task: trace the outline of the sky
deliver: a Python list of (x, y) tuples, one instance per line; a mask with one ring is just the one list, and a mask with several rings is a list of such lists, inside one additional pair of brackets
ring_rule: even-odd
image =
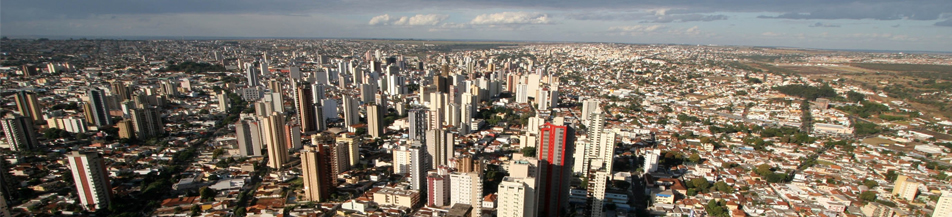
[(0, 35), (11, 37), (129, 37), (142, 36), (189, 37), (261, 37), (346, 38), (392, 38), (590, 42), (657, 43), (798, 47), (802, 48), (952, 52), (952, 0), (911, 0), (897, 1), (875, 0), (852, 1), (836, 0), (497, 0), (344, 0), (340, 1), (300, 0), (0, 0)]

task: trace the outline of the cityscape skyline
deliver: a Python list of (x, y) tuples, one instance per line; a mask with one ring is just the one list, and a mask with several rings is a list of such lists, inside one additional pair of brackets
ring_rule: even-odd
[(532, 2), (484, 1), (426, 1), (392, 2), (370, 0), (341, 2), (284, 1), (279, 3), (250, 1), (229, 2), (209, 1), (141, 1), (135, 2), (113, 1), (57, 2), (54, 8), (49, 2), (25, 1), (4, 1), (0, 16), (0, 26), (4, 36), (17, 37), (200, 37), (222, 38), (237, 37), (264, 38), (404, 38), (450, 40), (510, 40), (521, 41), (703, 44), (861, 50), (930, 51), (948, 52), (952, 49), (952, 7), (952, 2), (931, 0), (859, 2), (845, 1), (802, 1), (767, 4), (744, 0), (708, 2), (704, 1), (667, 2), (661, 1), (578, 3), (555, 1)]
[[(0, 216), (81, 216), (364, 217), (387, 216), (428, 217), (625, 217), (672, 216), (711, 217), (783, 216), (870, 217), (952, 217), (952, 52), (869, 52), (826, 50), (849, 46), (948, 50), (949, 3), (929, 0), (858, 2), (840, 1), (774, 2), (765, 5), (752, 0), (706, 1), (606, 1), (594, 3), (561, 1), (526, 2), (461, 0), (392, 2), (357, 0), (343, 2), (186, 0), (160, 1), (93, 0), (82, 2), (3, 2), (3, 34), (36, 31), (102, 35), (172, 33), (234, 35), (206, 40), (133, 36), (131, 40), (50, 37), (0, 37)], [(373, 35), (376, 40), (334, 39), (244, 38), (240, 35)], [(779, 46), (716, 46), (670, 42), (707, 40), (784, 44)], [(417, 37), (478, 38), (467, 40), (378, 39)], [(624, 43), (550, 41), (555, 40), (620, 41)], [(857, 39), (875, 31), (873, 39)], [(790, 49), (800, 45), (821, 49)]]

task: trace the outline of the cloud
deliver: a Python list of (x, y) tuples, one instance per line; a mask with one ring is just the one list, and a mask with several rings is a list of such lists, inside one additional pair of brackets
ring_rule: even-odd
[(783, 34), (784, 33), (768, 32), (765, 32), (760, 35), (771, 37), (773, 37), (782, 36)]
[(567, 19), (578, 20), (597, 20), (601, 21), (608, 20), (637, 20), (652, 19), (655, 15), (644, 12), (636, 13), (619, 13), (603, 11), (599, 11), (597, 12), (590, 12), (572, 13), (568, 13), (561, 16)]
[(952, 19), (947, 20), (934, 23), (935, 26), (952, 27)]
[(384, 15), (375, 16), (369, 21), (369, 25), (384, 25), (407, 26), (432, 26), (438, 24), (449, 17), (448, 15), (438, 14), (418, 14), (411, 17), (405, 16), (399, 17), (391, 16), (388, 14), (382, 14)]
[(547, 14), (528, 12), (500, 12), (502, 13), (482, 14), (477, 16), (469, 23), (476, 25), (516, 25), (539, 24), (552, 24), (553, 22)]
[(687, 13), (692, 11), (679, 10), (659, 9), (657, 10), (644, 10), (640, 12), (624, 12), (622, 13), (606, 11), (587, 12), (577, 13), (568, 13), (563, 15), (563, 18), (575, 20), (624, 20), (628, 21), (635, 20), (644, 20), (640, 23), (661, 23), (684, 22), (709, 21), (722, 20), (727, 20), (730, 16), (716, 14), (712, 15), (692, 13)]
[(699, 33), (698, 26), (694, 26), (690, 28), (685, 31), (688, 34), (697, 34)]
[(369, 23), (371, 25), (387, 25), (391, 23), (391, 17), (389, 14), (386, 14), (382, 15), (376, 16), (371, 19)]
[(661, 25), (652, 25), (648, 26), (638, 25), (635, 25), (631, 26), (614, 26), (609, 28), (609, 31), (623, 31), (630, 32), (634, 31), (641, 32), (649, 32), (654, 31), (665, 28), (665, 26)]
[(805, 8), (798, 10), (778, 10), (785, 11), (776, 16), (758, 16), (758, 18), (787, 19), (862, 19), (885, 20), (898, 20), (902, 19), (915, 20), (934, 20), (939, 19), (942, 14), (952, 12), (952, 5), (948, 2), (939, 3), (935, 1), (925, 0), (919, 3), (909, 2), (852, 2), (848, 3), (835, 1), (827, 7)]
[(725, 15), (713, 15), (691, 14), (678, 14), (674, 15), (665, 15), (659, 16), (655, 19), (646, 22), (660, 23), (683, 22), (710, 21), (725, 20), (729, 17)]
[(630, 34), (635, 33), (646, 33), (658, 31), (667, 28), (663, 25), (634, 25), (630, 26), (613, 26), (608, 29), (608, 31), (619, 33), (626, 33)]
[(831, 24), (819, 22), (809, 25), (809, 27), (840, 27), (840, 25), (836, 24)]

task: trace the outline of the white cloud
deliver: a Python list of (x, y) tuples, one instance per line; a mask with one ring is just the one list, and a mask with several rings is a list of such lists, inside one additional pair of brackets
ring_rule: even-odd
[(765, 32), (761, 34), (764, 36), (773, 37), (784, 35), (781, 33), (769, 32)]
[(369, 23), (371, 25), (388, 25), (390, 22), (391, 18), (389, 14), (386, 14), (382, 15), (376, 16), (371, 19)]
[(512, 25), (535, 24), (549, 24), (554, 23), (547, 14), (528, 12), (500, 12), (502, 13), (484, 14), (478, 15), (469, 23), (477, 25)]
[(394, 16), (390, 16), (389, 14), (384, 14), (372, 18), (369, 23), (371, 25), (384, 25), (407, 26), (429, 26), (436, 25), (448, 18), (450, 16), (443, 14), (417, 14), (411, 17), (405, 16), (398, 17)]
[(667, 28), (663, 25), (635, 25), (633, 26), (614, 26), (609, 28), (609, 31), (632, 32), (653, 32), (662, 29)]
[(685, 31), (688, 34), (697, 34), (699, 33), (698, 26), (694, 26), (690, 28)]

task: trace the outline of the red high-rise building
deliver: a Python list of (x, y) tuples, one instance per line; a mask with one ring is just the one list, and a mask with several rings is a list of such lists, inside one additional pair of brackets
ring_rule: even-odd
[(568, 208), (568, 198), (570, 183), (572, 163), (571, 157), (574, 144), (574, 132), (571, 127), (565, 126), (555, 125), (551, 123), (545, 123), (540, 129), (539, 139), (540, 143), (537, 147), (537, 157), (540, 162), (540, 175), (539, 202), (538, 207), (540, 208), (538, 216), (561, 216), (563, 209)]
[(107, 208), (111, 202), (112, 190), (109, 182), (108, 173), (102, 157), (97, 152), (86, 152), (74, 151), (67, 155), (74, 182), (76, 186), (78, 196), (83, 207), (89, 211), (94, 211)]

